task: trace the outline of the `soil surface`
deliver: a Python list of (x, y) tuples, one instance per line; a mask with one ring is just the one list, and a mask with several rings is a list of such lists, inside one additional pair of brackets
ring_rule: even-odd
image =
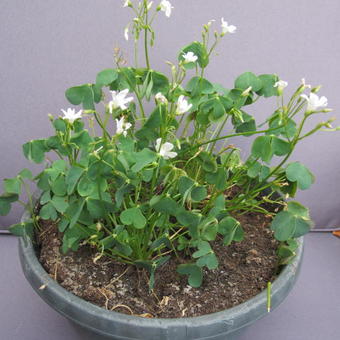
[(176, 258), (172, 259), (156, 271), (156, 283), (153, 293), (149, 292), (147, 273), (140, 269), (114, 262), (111, 258), (103, 257), (96, 261), (97, 254), (96, 250), (87, 245), (81, 246), (77, 252), (70, 252), (64, 256), (60, 251), (61, 236), (56, 227), (53, 223), (45, 222), (42, 226), (42, 231), (38, 237), (38, 255), (42, 264), (48, 273), (63, 287), (74, 294), (90, 302), (106, 309), (128, 314), (145, 317), (172, 318), (198, 316), (220, 311), (237, 305), (256, 295), (266, 288), (268, 281), (273, 281), (277, 275), (278, 259), (276, 252), (278, 244), (268, 226), (271, 218), (254, 213), (238, 217), (245, 231), (245, 239), (241, 242), (226, 247), (218, 240), (212, 245), (220, 263), (217, 270), (205, 270), (203, 284), (199, 289), (188, 286), (186, 277), (176, 273), (176, 267), (180, 263)]

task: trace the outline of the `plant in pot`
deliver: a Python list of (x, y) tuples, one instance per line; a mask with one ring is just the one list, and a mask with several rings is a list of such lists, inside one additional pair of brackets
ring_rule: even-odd
[[(296, 279), (302, 256), (302, 237), (312, 226), (308, 209), (294, 199), (297, 189), (308, 189), (314, 181), (312, 173), (298, 161), (288, 162), (298, 142), (321, 130), (334, 131), (330, 119), (306, 130), (306, 122), (315, 115), (328, 113), (327, 98), (318, 96), (319, 87), (313, 88), (302, 81), (288, 101), (283, 98), (288, 84), (273, 74), (256, 75), (249, 71), (239, 76), (230, 90), (207, 80), (204, 75), (212, 55), (221, 40), (237, 30), (223, 19), (216, 31), (213, 20), (203, 27), (202, 40), (191, 43), (181, 49), (176, 63), (169, 63), (171, 77), (152, 69), (148, 52), (156, 39), (152, 24), (159, 14), (171, 17), (173, 7), (169, 1), (154, 2), (126, 0), (123, 5), (133, 11), (135, 17), (125, 30), (125, 38), (135, 40), (135, 66), (127, 67), (120, 51), (115, 50), (115, 67), (99, 72), (94, 83), (73, 87), (65, 91), (68, 101), (83, 108), (62, 110), (61, 117), (49, 116), (54, 132), (53, 136), (28, 142), (22, 147), (25, 157), (35, 163), (45, 163), (44, 169), (35, 176), (26, 168), (15, 177), (3, 180), (5, 192), (0, 196), (0, 215), (6, 215), (15, 201), (28, 208), (21, 222), (10, 227), (11, 232), (22, 237), (19, 249), (25, 275), (37, 292), (59, 312), (81, 325), (98, 333), (120, 339), (231, 339), (240, 329), (266, 314), (267, 310), (278, 305), (288, 293)], [(101, 271), (110, 280), (90, 286), (102, 295), (98, 298), (86, 295), (90, 290), (88, 286), (75, 287), (74, 273), (65, 279), (66, 267), (73, 262), (82, 270), (88, 267), (82, 278), (98, 279), (90, 271)], [(264, 122), (257, 122), (251, 114), (251, 104), (268, 97), (277, 97), (277, 106)], [(233, 137), (254, 137), (248, 157), (242, 159), (238, 148), (231, 143)], [(145, 65), (139, 65), (138, 50), (140, 39), (144, 42)], [(39, 189), (36, 195), (30, 195), (29, 181), (34, 182)], [(27, 192), (28, 204), (19, 200), (23, 190)], [(55, 280), (72, 291), (75, 295), (62, 288)], [(250, 274), (243, 283), (238, 278)], [(251, 291), (247, 288), (252, 280), (254, 284)], [(67, 286), (70, 279), (74, 287)]]

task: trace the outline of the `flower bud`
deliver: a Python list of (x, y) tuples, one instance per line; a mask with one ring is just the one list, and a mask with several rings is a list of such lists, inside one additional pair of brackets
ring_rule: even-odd
[(318, 93), (320, 90), (322, 86), (323, 85), (319, 85), (319, 86), (312, 88), (311, 91), (313, 93)]
[(54, 120), (54, 119), (53, 115), (49, 114), (48, 113), (48, 117), (51, 122), (55, 121)]
[(245, 90), (242, 92), (241, 96), (245, 97), (249, 95), (252, 90), (252, 87), (251, 86), (249, 87)]
[(328, 113), (333, 111), (333, 109), (329, 108), (325, 108), (327, 109), (323, 109), (322, 112), (324, 113)]

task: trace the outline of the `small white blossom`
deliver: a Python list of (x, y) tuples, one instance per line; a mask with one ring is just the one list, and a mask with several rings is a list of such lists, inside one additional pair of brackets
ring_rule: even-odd
[(225, 35), (227, 33), (235, 33), (237, 28), (236, 26), (232, 25), (228, 25), (228, 24), (224, 19), (223, 17), (221, 20), (222, 32), (222, 34)]
[(288, 85), (288, 82), (281, 80), (279, 80), (279, 81), (275, 83), (274, 87), (276, 87), (280, 90), (281, 90), (285, 89)]
[(170, 151), (174, 148), (174, 145), (168, 142), (162, 144), (162, 139), (160, 138), (159, 137), (156, 141), (156, 151), (165, 159), (175, 158), (178, 155), (176, 154), (178, 153)]
[(115, 118), (116, 125), (117, 123), (117, 128), (116, 132), (118, 135), (123, 134), (126, 138), (127, 133), (127, 129), (128, 131), (132, 126), (132, 124), (128, 122), (125, 122), (125, 118), (123, 115), (120, 120), (116, 119)]
[(76, 113), (75, 110), (75, 109), (68, 108), (67, 111), (66, 111), (62, 109), (61, 111), (63, 112), (64, 116), (63, 115), (62, 119), (67, 120), (71, 123), (72, 123), (76, 120), (80, 118), (81, 118), (82, 114), (82, 110), (81, 110)]
[(301, 97), (307, 101), (307, 108), (306, 112), (314, 112), (318, 110), (318, 109), (325, 108), (328, 106), (328, 101), (326, 97), (324, 96), (320, 97), (314, 93), (310, 93), (309, 98), (306, 94), (302, 94)]
[(281, 95), (283, 94), (283, 90), (288, 86), (288, 82), (281, 80), (277, 81), (274, 85), (274, 87), (278, 89), (278, 94)]
[(181, 95), (178, 99), (176, 113), (177, 115), (181, 115), (187, 112), (192, 108), (192, 104), (189, 104), (187, 100), (186, 99), (185, 100), (183, 95)]
[(211, 21), (210, 19), (207, 25), (209, 28), (216, 20), (215, 19), (211, 19)]
[(167, 104), (168, 102), (166, 97), (160, 92), (155, 95), (155, 99), (158, 103)]
[(126, 27), (124, 31), (124, 36), (126, 41), (130, 40), (129, 39), (129, 27)]
[(124, 7), (129, 7), (130, 5), (130, 0), (125, 0), (123, 6)]
[(184, 62), (185, 63), (189, 63), (191, 62), (195, 63), (198, 59), (198, 58), (193, 52), (189, 51), (189, 52), (183, 54)]
[(301, 81), (301, 83), (304, 88), (308, 88), (311, 89), (311, 85), (307, 84), (306, 83), (305, 78), (302, 78)]
[(119, 92), (115, 91), (111, 91), (112, 97), (112, 101), (109, 102), (109, 109), (110, 113), (112, 113), (114, 109), (120, 108), (122, 110), (126, 110), (127, 108), (126, 104), (127, 104), (134, 100), (134, 99), (135, 98), (131, 97), (126, 98), (127, 95), (129, 91), (129, 89), (125, 89), (125, 90)]
[(160, 4), (160, 10), (164, 12), (167, 17), (170, 17), (171, 15), (172, 9), (174, 8), (168, 0), (162, 0)]

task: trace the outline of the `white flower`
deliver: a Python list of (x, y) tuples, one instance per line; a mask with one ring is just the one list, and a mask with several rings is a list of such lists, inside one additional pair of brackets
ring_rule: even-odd
[(155, 95), (155, 100), (159, 103), (163, 104), (167, 104), (168, 102), (166, 97), (160, 92)]
[(168, 0), (162, 0), (160, 4), (160, 10), (164, 12), (167, 17), (170, 17), (171, 15), (172, 9), (174, 8)]
[(81, 110), (76, 113), (75, 110), (75, 109), (68, 108), (67, 111), (66, 111), (62, 109), (61, 111), (62, 111), (64, 115), (65, 116), (61, 118), (67, 120), (71, 123), (72, 123), (76, 120), (80, 118), (81, 118), (82, 112), (82, 110)]
[(306, 83), (305, 78), (302, 78), (301, 81), (301, 83), (304, 88), (308, 88), (311, 89), (311, 85), (307, 84)]
[(185, 63), (189, 63), (191, 62), (195, 63), (198, 59), (198, 58), (193, 52), (189, 51), (189, 52), (183, 54), (184, 62)]
[(192, 108), (192, 104), (189, 104), (187, 100), (186, 99), (185, 100), (183, 95), (181, 95), (178, 99), (176, 113), (177, 115), (181, 115), (187, 112)]
[(237, 28), (236, 26), (232, 25), (228, 25), (228, 24), (224, 19), (223, 17), (221, 20), (222, 25), (221, 23), (222, 29), (222, 34), (225, 35), (227, 33), (235, 33)]
[(274, 86), (275, 87), (279, 88), (278, 89), (278, 90), (282, 90), (288, 86), (288, 82), (281, 80), (280, 80), (276, 82)]
[(120, 108), (122, 110), (126, 110), (127, 108), (126, 104), (127, 104), (134, 100), (134, 99), (135, 98), (131, 97), (126, 98), (127, 95), (129, 91), (129, 89), (125, 89), (125, 90), (118, 92), (115, 91), (111, 91), (112, 97), (112, 101), (109, 102), (109, 109), (110, 113), (112, 113), (114, 109)]
[(178, 155), (176, 154), (178, 153), (170, 151), (174, 148), (174, 145), (168, 142), (161, 144), (163, 139), (159, 138), (156, 141), (156, 151), (165, 159), (175, 158)]
[(306, 112), (314, 112), (321, 108), (326, 108), (328, 105), (328, 101), (326, 97), (324, 96), (323, 95), (320, 99), (319, 96), (314, 93), (310, 93), (309, 98), (306, 94), (302, 94), (301, 97), (307, 101), (307, 108)]
[(127, 130), (131, 128), (132, 126), (132, 124), (128, 122), (125, 122), (125, 118), (123, 115), (120, 120), (116, 119), (115, 118), (116, 125), (117, 123), (117, 128), (116, 132), (118, 135), (123, 134), (126, 138), (127, 133)]
[(129, 7), (130, 5), (130, 0), (125, 0), (124, 5), (123, 3), (123, 7)]
[(124, 36), (126, 41), (130, 40), (129, 39), (129, 27), (126, 27), (124, 31)]
[(281, 80), (277, 81), (274, 85), (274, 87), (278, 89), (278, 94), (281, 95), (283, 94), (283, 90), (288, 86), (288, 82)]

